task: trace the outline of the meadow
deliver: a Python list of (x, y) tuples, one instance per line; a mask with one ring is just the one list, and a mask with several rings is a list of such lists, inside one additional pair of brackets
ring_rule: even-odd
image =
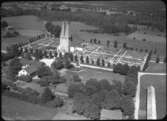
[(151, 63), (150, 61), (148, 68), (147, 67), (146, 72), (160, 73), (166, 73), (166, 65), (164, 62), (163, 64), (159, 63)]
[(103, 70), (93, 69), (88, 68), (84, 67), (82, 67), (82, 71), (78, 72), (78, 73), (81, 78), (83, 82), (84, 83), (91, 78), (97, 79), (99, 81), (103, 79), (107, 79), (111, 85), (113, 82), (113, 80), (120, 81), (122, 83), (124, 83), (125, 77), (125, 76), (118, 74), (116, 74), (112, 72)]
[[(136, 32), (129, 35), (122, 34), (120, 35), (116, 35), (104, 33), (97, 33), (82, 31), (80, 30), (93, 30), (98, 29), (97, 27), (89, 25), (84, 24), (84, 23), (73, 21), (71, 21), (70, 24), (70, 35), (72, 35), (73, 39), (72, 45), (74, 46), (78, 46), (83, 40), (88, 41), (95, 38), (98, 40), (101, 40), (101, 44), (106, 45), (106, 41), (109, 40), (113, 43), (116, 39), (117, 40), (119, 45), (122, 46), (122, 42), (126, 42), (128, 46), (133, 47), (134, 49), (138, 48), (138, 50), (141, 49), (145, 50), (146, 49), (150, 50), (153, 48), (157, 48), (157, 53), (161, 56), (162, 54), (162, 56), (166, 54), (165, 50), (166, 48), (166, 38), (157, 36), (155, 35), (153, 36), (149, 34), (143, 34)], [(23, 36), (30, 37), (45, 31), (44, 24), (46, 21), (39, 18), (35, 16), (30, 15), (28, 16), (22, 16), (8, 17), (4, 17), (3, 20), (5, 20), (10, 23), (8, 24), (14, 26), (20, 33)], [(61, 25), (61, 21), (55, 21), (53, 20), (52, 22), (57, 25)], [(146, 41), (145, 41), (140, 40), (144, 38), (141, 37), (146, 37)], [(137, 37), (136, 38), (134, 41), (133, 36)]]
[(39, 105), (30, 103), (24, 101), (18, 100), (20, 99), (13, 98), (6, 96), (2, 96), (2, 105), (1, 105), (2, 116), (6, 117), (10, 117), (10, 119), (15, 120), (46, 120), (50, 119), (51, 120), (57, 112), (57, 110), (53, 108), (43, 107)]

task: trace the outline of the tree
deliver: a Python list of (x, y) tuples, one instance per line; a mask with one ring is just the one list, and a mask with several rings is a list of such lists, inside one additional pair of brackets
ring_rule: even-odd
[(100, 89), (105, 89), (109, 91), (110, 89), (111, 91), (111, 86), (109, 82), (105, 79), (103, 79), (99, 81), (100, 87)]
[(68, 94), (70, 98), (74, 97), (75, 94), (81, 92), (79, 93), (83, 93), (84, 95), (85, 91), (85, 85), (84, 87), (83, 83), (79, 83), (75, 84), (77, 83), (73, 83), (69, 85), (71, 86), (68, 87)]
[(54, 55), (54, 57), (57, 57), (58, 54), (55, 50)]
[(117, 45), (118, 43), (115, 39), (114, 44), (114, 48), (117, 48)]
[(93, 61), (92, 59), (91, 64), (94, 65), (94, 60)]
[(121, 109), (123, 110), (123, 114), (126, 115), (130, 116), (134, 114), (134, 105), (133, 98), (129, 96), (122, 96), (121, 101)]
[(88, 102), (87, 107), (84, 112), (84, 116), (85, 116), (93, 120), (99, 120), (100, 118), (100, 108), (98, 107), (99, 106), (93, 103), (89, 103)]
[(100, 66), (100, 59), (98, 57), (96, 62), (97, 66)]
[(102, 66), (105, 66), (105, 62), (103, 58), (102, 61)]
[(90, 39), (90, 43), (92, 43), (92, 41), (94, 40)]
[(125, 65), (121, 65), (121, 70), (120, 74), (124, 75), (128, 75), (127, 74), (129, 70), (129, 68), (128, 64), (123, 64)]
[(45, 76), (53, 75), (52, 74), (52, 73), (49, 67), (47, 66), (42, 66), (40, 67), (39, 67), (37, 71), (37, 75), (41, 78)]
[(95, 37), (94, 41), (95, 45), (97, 43), (97, 39)]
[(83, 56), (81, 54), (80, 59), (81, 63), (84, 63)]
[(56, 107), (54, 108), (61, 107), (64, 103), (63, 99), (59, 98), (61, 97), (56, 96), (54, 99), (54, 100), (47, 102), (47, 106), (48, 105), (51, 107)]
[(157, 49), (155, 47), (154, 54), (158, 53), (157, 52)]
[(23, 55), (25, 59), (30, 60), (32, 60), (31, 55), (27, 52), (28, 53), (24, 53), (24, 55)]
[(87, 108), (90, 101), (89, 97), (80, 92), (76, 92), (76, 93), (73, 98), (73, 105), (72, 109), (73, 107), (73, 112), (75, 112), (82, 115), (85, 113), (86, 108)]
[(42, 59), (43, 55), (41, 50), (36, 49), (34, 55), (34, 56), (37, 60)]
[(74, 57), (75, 62), (78, 62), (78, 56), (76, 54)]
[(116, 73), (120, 73), (122, 70), (122, 64), (120, 63), (116, 64), (118, 65), (113, 65), (113, 72)]
[(166, 58), (165, 56), (163, 62), (166, 63)]
[(108, 39), (106, 44), (108, 48), (110, 45), (110, 41)]
[(7, 52), (12, 55), (15, 56), (19, 56), (21, 53), (21, 51), (19, 51), (18, 46), (15, 44), (14, 44), (9, 47), (7, 47)]
[(64, 66), (63, 61), (60, 57), (56, 59), (51, 65), (52, 70), (62, 69)]
[(67, 68), (68, 69), (72, 67), (70, 60), (70, 58), (65, 56), (64, 55), (63, 62), (63, 67)]
[(56, 25), (56, 26), (51, 23), (52, 22), (47, 22), (45, 25), (46, 30), (55, 36), (58, 37), (60, 36), (61, 28), (60, 26)]
[(103, 108), (108, 109), (119, 109), (121, 106), (121, 97), (119, 93), (118, 94), (117, 90), (113, 89), (114, 90), (110, 90), (106, 95), (104, 101), (102, 105)]
[(41, 95), (41, 102), (44, 103), (48, 102), (49, 101), (53, 100), (54, 97), (51, 91), (47, 86), (44, 90), (44, 91)]
[(1, 21), (1, 26), (2, 28), (6, 28), (8, 25), (9, 24), (5, 21)]
[(159, 63), (160, 59), (158, 55), (156, 58), (156, 63)]
[(89, 64), (89, 57), (87, 55), (86, 59), (86, 63)]
[(98, 44), (101, 44), (101, 41), (99, 39)]
[(74, 74), (73, 77), (73, 81), (76, 82), (81, 82), (81, 79), (78, 74)]
[(21, 70), (22, 64), (21, 64), (19, 59), (17, 58), (12, 59), (9, 63), (8, 70), (8, 75), (9, 79), (14, 80), (15, 80), (15, 78), (19, 71)]
[(31, 82), (32, 81), (32, 77), (29, 75), (23, 75), (18, 77), (17, 78), (17, 79), (23, 81), (27, 82)]
[(127, 47), (127, 43), (125, 41), (123, 44), (123, 48), (126, 49)]
[(126, 81), (123, 86), (123, 91), (125, 95), (130, 95), (128, 96), (134, 97), (136, 92), (136, 86), (135, 82), (131, 81)]
[(99, 91), (100, 90), (100, 86), (99, 82), (95, 79), (91, 79), (87, 80), (87, 81), (85, 85), (86, 89), (86, 93), (87, 95), (91, 95)]
[(109, 69), (111, 65), (109, 61), (107, 64), (107, 67), (109, 67)]

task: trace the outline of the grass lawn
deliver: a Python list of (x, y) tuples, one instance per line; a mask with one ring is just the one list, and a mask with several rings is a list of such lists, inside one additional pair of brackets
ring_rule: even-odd
[[(164, 118), (164, 117), (166, 114), (166, 76), (156, 75), (145, 75), (141, 77), (141, 81), (140, 85), (141, 83), (140, 92), (140, 105), (139, 109), (141, 112), (145, 112), (146, 110), (146, 91), (147, 87), (153, 85), (155, 89), (156, 97), (156, 104), (157, 114), (157, 118), (160, 119)], [(147, 117), (139, 116), (139, 118), (145, 118)]]
[(1, 105), (2, 113), (2, 117), (7, 117), (11, 119), (15, 119), (30, 120), (51, 120), (57, 112), (57, 110), (52, 108), (43, 107), (39, 105), (33, 104), (13, 98), (6, 96), (2, 96), (2, 101), (1, 99), (2, 103)]
[(165, 73), (166, 71), (166, 65), (164, 62), (163, 64), (157, 63), (152, 63), (150, 62), (149, 66), (146, 71), (147, 72), (152, 72), (156, 73), (154, 72), (159, 73)]
[[(109, 40), (113, 43), (116, 39), (118, 42), (118, 46), (122, 46), (122, 42), (126, 42), (128, 46), (135, 48), (133, 49), (139, 48), (151, 50), (153, 48), (157, 48), (157, 53), (158, 51), (159, 55), (165, 55), (166, 52), (164, 51), (166, 48), (166, 38), (163, 38), (162, 41), (157, 41), (160, 37), (156, 38), (158, 37), (151, 36), (147, 37), (149, 35), (143, 35), (146, 36), (149, 40), (150, 41), (143, 42), (143, 41), (139, 39), (133, 40), (133, 37), (130, 37), (137, 33), (131, 33), (133, 34), (128, 36), (126, 35), (122, 35), (116, 36), (111, 34), (101, 33), (94, 33), (79, 31), (82, 29), (88, 30), (97, 29), (97, 27), (91, 26), (80, 22), (76, 22), (72, 21), (74, 22), (70, 22), (69, 29), (70, 35), (72, 35), (73, 39), (72, 43), (71, 41), (72, 46), (78, 46), (83, 40), (88, 41), (95, 38), (98, 40), (101, 40), (101, 44), (106, 45), (106, 41)], [(45, 20), (43, 20), (35, 16), (30, 15), (24, 16), (6, 17), (1, 19), (8, 21), (9, 25), (13, 26), (24, 36), (30, 36), (36, 34), (34, 33), (39, 34), (40, 32), (45, 30), (44, 23)], [(53, 23), (56, 25), (61, 25), (61, 22), (59, 21), (54, 21), (54, 19), (53, 18)], [(136, 35), (140, 37), (144, 37), (139, 34)]]
[(102, 70), (93, 69), (87, 68), (83, 68), (82, 67), (83, 71), (79, 71), (78, 73), (81, 78), (82, 78), (84, 84), (85, 83), (86, 83), (87, 80), (91, 78), (96, 78), (97, 80), (106, 79), (112, 84), (112, 80), (116, 80), (121, 82), (123, 83), (125, 79), (125, 76), (118, 74), (113, 73), (113, 72)]
[(5, 50), (7, 46), (9, 46), (13, 44), (15, 44), (20, 42), (29, 41), (27, 40), (31, 37), (25, 36), (20, 35), (16, 37), (6, 38), (2, 38), (1, 36), (1, 49)]

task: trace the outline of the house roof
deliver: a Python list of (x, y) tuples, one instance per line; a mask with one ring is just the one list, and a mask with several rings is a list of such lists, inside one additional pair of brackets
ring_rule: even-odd
[(118, 119), (122, 119), (123, 116), (121, 110), (109, 110), (103, 109), (102, 108), (101, 113), (100, 119), (103, 120), (109, 120)]
[(42, 64), (41, 62), (32, 60), (28, 60), (23, 58), (19, 61), (21, 62), (23, 66), (28, 65), (30, 65), (26, 68), (25, 69), (29, 74), (31, 74), (37, 71), (38, 69)]
[(54, 120), (68, 120), (66, 119), (71, 120), (89, 120), (89, 119), (81, 115), (75, 114), (71, 114), (61, 113), (57, 113), (53, 119)]

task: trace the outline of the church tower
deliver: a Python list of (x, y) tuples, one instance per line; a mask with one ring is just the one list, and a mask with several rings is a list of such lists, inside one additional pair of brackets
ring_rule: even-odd
[(60, 43), (58, 47), (58, 52), (61, 52), (64, 56), (65, 53), (70, 51), (70, 45), (69, 41), (70, 43), (69, 38), (69, 23), (67, 22), (63, 22), (62, 24), (60, 38)]

